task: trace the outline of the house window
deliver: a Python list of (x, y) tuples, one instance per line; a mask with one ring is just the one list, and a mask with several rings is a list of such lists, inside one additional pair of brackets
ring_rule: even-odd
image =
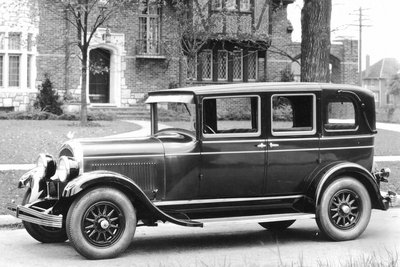
[(9, 38), (8, 49), (11, 50), (20, 50), (21, 48), (21, 34), (19, 33), (9, 33)]
[(27, 39), (27, 49), (29, 52), (32, 51), (32, 35), (33, 34), (29, 33)]
[(212, 0), (212, 10), (220, 10), (224, 8), (227, 10), (231, 11), (233, 10), (237, 10), (236, 1), (237, 0)]
[(146, 0), (140, 2), (139, 26), (138, 53), (141, 54), (160, 54), (160, 10), (157, 5), (154, 1)]
[(253, 81), (257, 80), (257, 74), (258, 70), (257, 65), (258, 58), (257, 51), (250, 51), (248, 55), (248, 79), (249, 81)]
[(245, 11), (243, 12), (250, 11), (250, 0), (240, 0), (240, 11)]
[(4, 50), (5, 44), (4, 46), (5, 34), (4, 32), (0, 32), (0, 50)]
[(9, 86), (12, 87), (19, 87), (20, 83), (20, 55), (10, 55), (9, 58)]
[(0, 55), (0, 87), (4, 86), (3, 85), (3, 60), (4, 56), (2, 55)]
[(228, 52), (224, 50), (219, 50), (218, 53), (218, 80), (227, 80), (228, 78)]
[(239, 81), (243, 80), (243, 74), (242, 76), (243, 70), (243, 60), (242, 62), (243, 56), (242, 56), (243, 54), (241, 50), (239, 51), (234, 51), (233, 54), (233, 80), (235, 81)]
[(213, 62), (212, 54), (212, 50), (204, 50), (204, 51), (200, 53), (200, 58), (202, 66), (201, 65), (202, 71), (202, 79), (205, 80), (212, 80), (212, 72), (213, 74), (212, 67), (212, 60)]
[(32, 55), (28, 55), (27, 60), (27, 88), (31, 88), (31, 69), (32, 59)]

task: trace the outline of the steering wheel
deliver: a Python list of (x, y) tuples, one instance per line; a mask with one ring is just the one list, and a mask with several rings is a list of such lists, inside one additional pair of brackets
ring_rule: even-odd
[(214, 134), (216, 134), (216, 133), (209, 125), (205, 124), (203, 125), (204, 129), (205, 134), (206, 133), (210, 133), (210, 132)]

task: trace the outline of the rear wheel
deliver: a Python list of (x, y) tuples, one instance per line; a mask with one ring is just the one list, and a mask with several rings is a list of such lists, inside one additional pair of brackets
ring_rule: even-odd
[[(56, 228), (43, 226), (23, 221), (23, 224), (27, 232), (35, 239), (40, 242), (45, 243), (60, 243), (65, 241), (69, 238), (67, 236), (65, 227), (61, 228)], [(23, 198), (22, 205), (26, 205), (31, 194), (31, 190), (29, 189), (25, 194)]]
[(135, 211), (131, 202), (121, 191), (115, 189), (99, 187), (86, 192), (75, 200), (70, 209), (67, 216), (67, 234), (75, 249), (82, 255), (90, 259), (97, 259), (112, 258), (117, 256), (125, 250), (130, 244), (136, 229), (136, 216)]
[(289, 220), (287, 221), (266, 222), (260, 223), (259, 224), (266, 229), (273, 231), (282, 231), (286, 229), (292, 225), (295, 221), (296, 220)]
[(363, 233), (369, 223), (371, 212), (371, 201), (365, 186), (355, 179), (350, 177), (343, 177), (336, 180), (329, 185), (323, 193), (319, 204), (317, 208), (316, 217), (317, 224), (322, 232), (331, 239), (337, 241), (341, 241), (355, 239)]

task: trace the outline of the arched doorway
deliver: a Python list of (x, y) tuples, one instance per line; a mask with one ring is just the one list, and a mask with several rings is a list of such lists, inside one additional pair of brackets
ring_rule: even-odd
[(110, 62), (111, 54), (108, 50), (100, 48), (96, 48), (91, 50), (89, 54), (89, 99), (91, 103), (110, 103)]

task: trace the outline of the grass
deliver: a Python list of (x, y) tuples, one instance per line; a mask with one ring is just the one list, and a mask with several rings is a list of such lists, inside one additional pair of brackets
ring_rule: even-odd
[(36, 159), (39, 153), (45, 152), (56, 156), (58, 149), (62, 143), (68, 140), (67, 133), (74, 133), (74, 138), (93, 137), (98, 137), (111, 135), (135, 130), (140, 127), (131, 123), (119, 121), (110, 121), (92, 122), (86, 127), (80, 127), (78, 122), (66, 121), (55, 121), (47, 120), (43, 121), (21, 120), (0, 120), (0, 149), (0, 164), (14, 164), (33, 163)]

